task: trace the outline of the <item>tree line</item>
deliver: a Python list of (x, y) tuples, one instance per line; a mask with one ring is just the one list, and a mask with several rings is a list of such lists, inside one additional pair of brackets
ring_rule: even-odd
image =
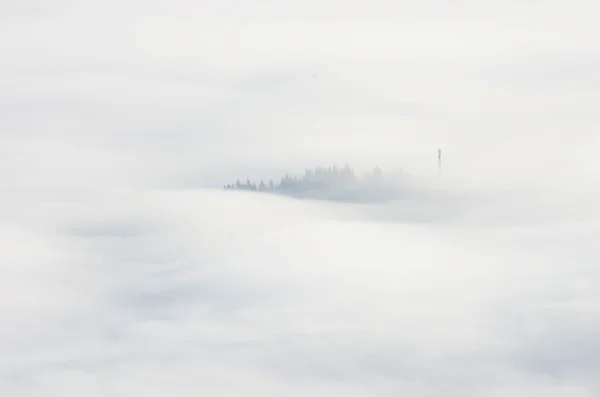
[(294, 176), (293, 177), (286, 173), (277, 184), (272, 179), (267, 182), (263, 180), (257, 183), (252, 182), (248, 179), (242, 183), (239, 178), (235, 183), (225, 185), (224, 189), (256, 191), (265, 192), (294, 193), (311, 190), (340, 189), (356, 189), (362, 187), (371, 187), (384, 185), (401, 181), (403, 174), (400, 169), (390, 171), (385, 173), (377, 166), (370, 172), (366, 173), (360, 177), (347, 165), (340, 167), (336, 165), (325, 167), (320, 166), (313, 169), (306, 169), (304, 175), (300, 177)]

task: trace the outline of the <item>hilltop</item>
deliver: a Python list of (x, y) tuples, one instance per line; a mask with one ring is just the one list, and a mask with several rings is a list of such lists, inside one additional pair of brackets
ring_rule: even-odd
[(399, 169), (386, 172), (377, 167), (361, 176), (357, 176), (354, 170), (347, 165), (343, 167), (334, 165), (326, 167), (317, 167), (313, 169), (306, 169), (303, 176), (292, 176), (285, 174), (277, 184), (273, 180), (252, 182), (248, 179), (243, 183), (238, 179), (235, 183), (223, 186), (227, 190), (242, 190), (285, 195), (300, 198), (321, 199), (339, 201), (375, 201), (396, 199), (402, 197), (406, 187), (406, 175)]

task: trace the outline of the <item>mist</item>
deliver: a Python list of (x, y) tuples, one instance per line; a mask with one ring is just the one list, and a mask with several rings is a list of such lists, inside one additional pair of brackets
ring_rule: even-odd
[[(8, 396), (251, 395), (278, 396), (594, 396), (599, 394), (600, 258), (595, 242), (600, 232), (597, 147), (600, 118), (593, 104), (600, 101), (597, 5), (592, 1), (481, 4), (469, 1), (451, 5), (435, 0), (420, 3), (336, 1), (270, 2), (106, 1), (96, 5), (69, 1), (31, 1), (0, 2), (0, 225), (0, 394)], [(402, 194), (382, 200), (341, 200), (223, 189), (223, 185), (239, 180), (266, 181), (334, 164), (351, 166), (359, 173), (402, 168), (408, 179), (394, 187)], [(443, 149), (441, 171), (436, 149)]]

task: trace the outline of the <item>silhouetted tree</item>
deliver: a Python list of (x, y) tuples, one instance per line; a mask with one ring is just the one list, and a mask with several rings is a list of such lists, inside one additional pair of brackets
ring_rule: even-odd
[(402, 170), (392, 170), (385, 173), (377, 166), (370, 172), (365, 173), (361, 178), (357, 177), (354, 170), (346, 163), (343, 168), (334, 165), (326, 167), (318, 166), (313, 169), (305, 169), (303, 176), (291, 176), (287, 173), (281, 178), (280, 183), (275, 184), (272, 179), (266, 185), (263, 179), (258, 184), (252, 183), (248, 177), (243, 185), (238, 178), (235, 184), (225, 185), (225, 189), (236, 189), (277, 193), (302, 197), (307, 194), (323, 197), (390, 197), (398, 193), (399, 183), (404, 180)]

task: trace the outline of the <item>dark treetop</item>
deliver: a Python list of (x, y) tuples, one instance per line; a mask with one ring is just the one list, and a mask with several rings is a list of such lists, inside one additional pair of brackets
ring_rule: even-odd
[(378, 167), (360, 177), (355, 174), (354, 170), (347, 165), (342, 168), (334, 165), (327, 167), (317, 167), (313, 170), (307, 169), (302, 177), (290, 177), (287, 173), (277, 184), (270, 180), (266, 182), (262, 180), (258, 184), (247, 179), (243, 184), (239, 179), (233, 184), (228, 184), (223, 187), (229, 190), (243, 190), (279, 194), (301, 198), (332, 200), (337, 201), (378, 201), (402, 198), (406, 180), (404, 174), (400, 169), (385, 173)]

